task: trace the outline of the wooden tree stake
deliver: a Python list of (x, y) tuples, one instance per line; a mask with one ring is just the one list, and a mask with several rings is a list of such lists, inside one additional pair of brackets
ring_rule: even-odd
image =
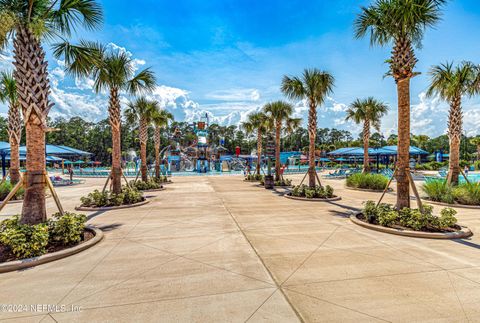
[(44, 175), (47, 185), (51, 192), (57, 207), (59, 211), (62, 216), (64, 215), (64, 211), (60, 201), (56, 192), (50, 179), (46, 173)]
[(417, 202), (420, 212), (423, 213), (423, 205), (416, 187), (412, 176), (409, 169), (407, 167), (407, 173), (410, 184), (411, 187), (417, 200)]
[(388, 190), (392, 182), (395, 177), (397, 170), (397, 168), (396, 167), (392, 175), (392, 176), (389, 180), (379, 200), (377, 203), (377, 207), (381, 202), (384, 196)]

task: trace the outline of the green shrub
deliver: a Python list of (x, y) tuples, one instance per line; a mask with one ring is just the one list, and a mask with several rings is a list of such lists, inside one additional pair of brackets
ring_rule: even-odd
[(476, 183), (462, 183), (452, 189), (452, 194), (454, 199), (457, 203), (469, 205), (480, 205), (480, 183), (478, 182)]
[(52, 216), (53, 218), (47, 221), (50, 237), (49, 236), (50, 242), (56, 243), (60, 243), (63, 245), (70, 245), (78, 243), (82, 240), (82, 236), (84, 231), (85, 223), (87, 219), (85, 215), (66, 212), (62, 217), (60, 213), (56, 213)]
[[(1, 184), (0, 185), (0, 200), (4, 200), (13, 188), (13, 186), (10, 181), (6, 181)], [(24, 188), (20, 188), (17, 192), (13, 198), (13, 200), (19, 200), (23, 198), (24, 194), (25, 193)]]
[(49, 239), (48, 225), (45, 223), (34, 225), (20, 224), (18, 215), (12, 218), (2, 221), (0, 225), (0, 243), (11, 249), (12, 253), (18, 258), (28, 258), (45, 254)]
[(140, 202), (144, 200), (142, 193), (135, 188), (123, 187), (122, 189), (122, 193), (116, 194), (107, 191), (103, 192), (96, 190), (90, 193), (85, 197), (81, 197), (81, 206), (90, 207), (103, 207), (114, 206), (127, 205), (136, 203)]
[(161, 175), (157, 178), (158, 177), (153, 177), (152, 181), (156, 181), (155, 182), (160, 184), (165, 183), (169, 181), (167, 176), (165, 175)]
[(347, 177), (346, 181), (346, 185), (349, 187), (365, 189), (378, 190), (384, 190), (388, 183), (388, 178), (383, 175), (379, 174), (365, 173), (356, 173)]
[(455, 225), (457, 223), (457, 219), (455, 216), (458, 212), (451, 208), (445, 208), (441, 210), (439, 220), (439, 226), (443, 228), (451, 227)]
[(140, 191), (147, 190), (158, 189), (162, 187), (162, 185), (158, 182), (154, 180), (149, 180), (146, 182), (139, 180), (135, 181), (130, 181), (130, 186), (135, 188)]
[(445, 203), (452, 204), (456, 203), (468, 205), (480, 205), (480, 183), (461, 183), (457, 186), (449, 186), (445, 180), (430, 180), (423, 185), (423, 189), (427, 196), (430, 200)]
[(415, 165), (415, 169), (420, 170), (439, 170), (439, 169), (448, 165), (448, 161), (444, 162), (431, 161), (426, 163), (418, 164)]
[(431, 229), (441, 230), (452, 227), (456, 224), (457, 220), (455, 217), (456, 211), (450, 208), (445, 208), (441, 210), (440, 217), (433, 215), (433, 207), (425, 204), (423, 207), (423, 213), (418, 209), (404, 208), (400, 211), (396, 210), (393, 206), (385, 203), (381, 203), (377, 207), (373, 201), (367, 201), (362, 212), (365, 218), (368, 223), (378, 224), (382, 226), (391, 227), (396, 225), (415, 230), (415, 231)]
[(332, 187), (328, 185), (324, 187), (318, 185), (314, 187), (316, 188), (311, 188), (307, 185), (303, 184), (302, 185), (298, 185), (294, 186), (291, 192), (291, 195), (296, 197), (317, 198), (331, 198), (334, 196), (333, 193), (333, 189)]
[(248, 181), (259, 181), (263, 180), (263, 175), (259, 174), (248, 174), (247, 176), (246, 174), (245, 180)]
[(289, 179), (282, 179), (278, 181), (275, 181), (274, 184), (276, 186), (291, 186), (292, 181)]

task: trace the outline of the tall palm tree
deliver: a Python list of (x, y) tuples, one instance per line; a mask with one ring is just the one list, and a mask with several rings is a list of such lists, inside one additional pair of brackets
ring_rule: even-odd
[(470, 139), (470, 143), (476, 146), (477, 152), (477, 160), (480, 160), (480, 136), (478, 136)]
[(168, 126), (169, 120), (173, 120), (174, 118), (172, 114), (166, 110), (162, 109), (157, 109), (154, 114), (152, 118), (152, 122), (154, 126), (154, 135), (155, 157), (155, 176), (158, 180), (160, 177), (160, 155), (161, 133), (161, 129)]
[(463, 115), (461, 104), (463, 96), (469, 96), (474, 94), (479, 91), (474, 85), (476, 74), (474, 64), (467, 62), (463, 62), (454, 68), (453, 63), (446, 63), (432, 67), (429, 73), (431, 77), (431, 82), (427, 92), (427, 96), (439, 95), (444, 100), (448, 102), (450, 106), (448, 124), (449, 148), (450, 146), (449, 157), (449, 170), (447, 180), (448, 184), (458, 185), (459, 180), (460, 168), (459, 164), (460, 158), (460, 146), (462, 133)]
[(271, 130), (275, 129), (275, 180), (278, 181), (281, 179), (280, 174), (280, 144), (282, 128), (287, 132), (291, 132), (300, 125), (302, 119), (296, 118), (292, 118), (293, 110), (293, 106), (289, 103), (282, 101), (274, 101), (276, 102), (267, 103), (264, 107), (262, 112), (266, 114), (268, 122), (268, 129)]
[(361, 12), (355, 21), (355, 38), (362, 38), (369, 35), (371, 45), (377, 45), (382, 46), (393, 45), (392, 56), (388, 61), (390, 68), (387, 74), (393, 77), (397, 85), (398, 101), (398, 127), (397, 186), (397, 208), (410, 207), (409, 188), (409, 176), (410, 116), (410, 79), (419, 73), (413, 72), (417, 61), (414, 51), (414, 47), (420, 47), (423, 36), (426, 29), (435, 25), (440, 19), (441, 14), (440, 9), (447, 0), (375, 0), (373, 5), (361, 8)]
[(309, 187), (315, 187), (316, 178), (315, 161), (315, 146), (317, 127), (317, 107), (324, 103), (325, 99), (332, 91), (334, 84), (334, 77), (327, 72), (316, 69), (305, 69), (301, 78), (284, 76), (282, 83), (281, 89), (284, 94), (291, 99), (302, 100), (306, 99), (308, 101), (309, 109), (308, 123), (309, 141)]
[(370, 171), (369, 158), (369, 148), (370, 130), (371, 126), (378, 131), (380, 131), (380, 123), (381, 119), (388, 111), (388, 106), (384, 103), (377, 100), (372, 97), (368, 97), (367, 99), (356, 99), (346, 111), (346, 120), (353, 120), (357, 124), (363, 123), (363, 133), (364, 159), (364, 165), (363, 172), (366, 173)]
[(261, 166), (262, 150), (262, 136), (267, 132), (268, 128), (267, 129), (268, 123), (268, 117), (264, 112), (260, 111), (249, 114), (246, 121), (242, 123), (242, 126), (245, 130), (247, 134), (251, 134), (256, 132), (257, 138), (257, 157), (256, 174), (260, 175)]
[(8, 132), (10, 148), (10, 182), (15, 185), (20, 179), (20, 167), (19, 148), (22, 129), (20, 108), (18, 103), (18, 99), (15, 79), (11, 73), (2, 72), (0, 76), (0, 101), (8, 104)]
[(45, 196), (45, 132), (47, 128), (47, 116), (53, 104), (48, 98), (50, 89), (45, 51), (42, 46), (42, 41), (46, 39), (50, 40), (59, 37), (70, 37), (77, 27), (84, 27), (88, 29), (96, 29), (102, 21), (102, 10), (98, 3), (94, 0), (0, 0), (0, 7), (1, 27), (0, 32), (0, 50), (9, 45), (13, 40), (14, 56), (14, 76), (17, 88), (19, 106), (21, 107), (26, 131), (27, 158), (26, 165), (26, 186), (21, 218), (21, 222), (27, 224), (36, 224), (46, 220)]
[(155, 115), (160, 108), (158, 101), (151, 101), (141, 96), (134, 101), (127, 104), (127, 108), (124, 112), (127, 122), (131, 124), (138, 124), (139, 128), (140, 155), (141, 161), (141, 177), (144, 182), (148, 181), (147, 153), (148, 129), (150, 124), (151, 124)]
[(112, 130), (112, 191), (117, 194), (121, 193), (121, 178), (122, 174), (121, 163), (121, 116), (120, 93), (125, 92), (130, 95), (136, 95), (151, 91), (155, 86), (155, 78), (153, 73), (149, 68), (142, 70), (135, 74), (135, 65), (133, 60), (126, 52), (107, 48), (106, 46), (96, 43), (81, 41), (79, 45), (73, 45), (67, 42), (56, 44), (54, 54), (58, 57), (64, 56), (67, 72), (76, 77), (92, 77), (94, 80), (94, 90), (98, 93), (105, 91), (109, 91), (109, 119)]

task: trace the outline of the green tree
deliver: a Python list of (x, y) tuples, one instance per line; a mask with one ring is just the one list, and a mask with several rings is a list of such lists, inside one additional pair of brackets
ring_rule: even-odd
[(262, 153), (262, 136), (267, 132), (268, 122), (268, 118), (265, 113), (260, 111), (261, 112), (256, 112), (249, 114), (246, 121), (242, 123), (242, 127), (246, 132), (248, 134), (256, 133), (257, 139), (257, 156), (256, 173), (260, 176)]
[(438, 23), (441, 15), (440, 10), (446, 0), (375, 0), (373, 5), (361, 8), (361, 12), (355, 21), (355, 34), (356, 38), (370, 37), (370, 44), (382, 46), (393, 45), (392, 55), (388, 61), (390, 68), (387, 74), (393, 77), (397, 85), (398, 101), (398, 145), (397, 168), (397, 208), (410, 207), (409, 180), (408, 174), (409, 164), (410, 130), (410, 79), (418, 74), (414, 70), (417, 60), (414, 51), (414, 47), (421, 47), (421, 42), (426, 29)]
[(156, 113), (161, 109), (158, 101), (150, 100), (144, 97), (138, 97), (135, 101), (131, 101), (127, 104), (127, 108), (124, 113), (126, 118), (129, 123), (138, 125), (140, 146), (141, 170), (141, 175), (142, 181), (147, 182), (148, 180), (147, 153), (148, 129), (154, 118)]
[(161, 135), (161, 129), (167, 127), (169, 121), (174, 119), (172, 114), (166, 110), (162, 109), (157, 109), (152, 118), (152, 122), (154, 126), (154, 135), (155, 157), (155, 175), (158, 180), (160, 177), (160, 157)]
[(264, 106), (263, 111), (266, 114), (268, 122), (268, 128), (276, 131), (275, 132), (275, 180), (279, 182), (280, 178), (280, 142), (282, 129), (288, 132), (292, 132), (295, 128), (299, 126), (302, 120), (297, 118), (292, 118), (293, 110), (293, 106), (287, 102), (281, 101), (277, 101), (268, 103)]
[(358, 124), (363, 123), (363, 132), (364, 162), (363, 172), (365, 173), (370, 172), (369, 157), (369, 151), (370, 129), (372, 127), (378, 131), (380, 130), (381, 118), (387, 113), (389, 108), (386, 104), (371, 97), (366, 98), (368, 99), (356, 99), (346, 111), (346, 120), (351, 120)]
[(475, 85), (476, 69), (472, 63), (464, 62), (455, 67), (450, 62), (432, 67), (429, 73), (431, 77), (431, 82), (427, 92), (427, 96), (439, 95), (444, 100), (448, 102), (450, 106), (448, 122), (448, 131), (450, 152), (449, 153), (449, 170), (447, 180), (448, 184), (458, 185), (459, 181), (460, 167), (460, 146), (462, 134), (463, 115), (462, 108), (462, 97), (472, 95), (479, 92)]
[(3, 71), (0, 75), (0, 101), (8, 104), (8, 135), (10, 147), (10, 182), (15, 185), (20, 179), (20, 159), (19, 150), (22, 131), (22, 124), (20, 108), (18, 102), (16, 82), (12, 74)]
[(291, 99), (301, 100), (305, 99), (308, 101), (309, 109), (308, 123), (309, 139), (309, 187), (315, 187), (316, 177), (317, 177), (315, 167), (315, 148), (317, 128), (317, 107), (324, 103), (325, 99), (332, 91), (334, 84), (334, 77), (327, 72), (316, 69), (305, 69), (303, 73), (302, 77), (292, 77), (284, 76), (282, 83), (281, 89), (284, 94)]
[(66, 66), (66, 71), (70, 74), (76, 77), (92, 77), (94, 80), (94, 90), (98, 93), (105, 91), (109, 91), (109, 117), (112, 134), (112, 191), (117, 194), (121, 192), (121, 178), (122, 174), (121, 161), (122, 156), (121, 151), (121, 114), (120, 93), (125, 92), (130, 95), (137, 95), (148, 92), (154, 89), (155, 85), (155, 78), (153, 73), (149, 68), (142, 70), (135, 74), (135, 65), (133, 59), (124, 51), (109, 49), (105, 46), (100, 44), (85, 41), (81, 41), (79, 45), (73, 45), (67, 42), (60, 43), (55, 46), (54, 54), (58, 57), (64, 57)]
[(50, 40), (60, 37), (69, 37), (79, 26), (89, 29), (94, 29), (99, 26), (102, 20), (102, 10), (95, 0), (1, 0), (0, 5), (0, 51), (13, 42), (15, 55), (13, 64), (18, 96), (18, 103), (23, 113), (26, 135), (27, 155), (25, 179), (26, 186), (21, 218), (21, 222), (25, 224), (37, 224), (46, 220), (45, 194), (45, 133), (47, 129), (47, 117), (52, 104), (49, 99), (50, 89), (45, 51), (42, 46), (42, 42), (46, 39)]

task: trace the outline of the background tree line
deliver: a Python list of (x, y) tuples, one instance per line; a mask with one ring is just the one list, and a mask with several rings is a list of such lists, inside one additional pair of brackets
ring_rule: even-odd
[[(66, 145), (93, 153), (94, 159), (110, 166), (112, 141), (108, 118), (97, 122), (90, 122), (78, 117), (67, 119), (61, 117), (49, 121), (50, 127), (60, 129), (54, 132), (47, 133), (47, 143), (52, 144)], [(209, 144), (218, 146), (222, 137), (224, 141), (224, 146), (229, 153), (234, 153), (237, 146), (241, 148), (242, 154), (247, 154), (256, 149), (257, 138), (252, 135), (246, 135), (245, 131), (234, 125), (228, 126), (222, 126), (214, 123), (209, 126)], [(355, 136), (349, 131), (332, 128), (317, 128), (316, 146), (318, 150), (329, 151), (343, 147), (362, 146), (362, 132)], [(180, 145), (184, 147), (191, 145), (195, 142), (195, 135), (191, 124), (184, 122), (173, 122), (162, 132), (161, 141), (161, 148), (173, 143), (171, 137), (177, 127), (183, 135), (179, 138)], [(307, 128), (299, 127), (293, 133), (283, 136), (281, 142), (282, 151), (307, 151), (309, 139)], [(412, 135), (411, 140), (413, 145), (432, 153), (438, 150), (442, 150), (448, 154), (449, 142), (447, 134), (432, 138), (425, 135)], [(123, 121), (121, 134), (122, 150), (125, 158), (129, 151), (135, 151), (139, 156), (138, 127)], [(387, 137), (375, 131), (370, 137), (370, 147), (378, 147), (397, 144), (397, 135), (393, 134)], [(462, 136), (461, 153), (462, 159), (474, 159), (478, 148), (472, 141), (473, 137)], [(0, 116), (0, 141), (8, 142), (7, 119)], [(153, 134), (153, 127), (149, 131), (149, 143), (147, 147), (148, 161), (153, 162), (154, 155)], [(25, 145), (25, 131), (22, 135), (21, 144)], [(267, 135), (263, 134), (265, 144), (267, 141)]]

